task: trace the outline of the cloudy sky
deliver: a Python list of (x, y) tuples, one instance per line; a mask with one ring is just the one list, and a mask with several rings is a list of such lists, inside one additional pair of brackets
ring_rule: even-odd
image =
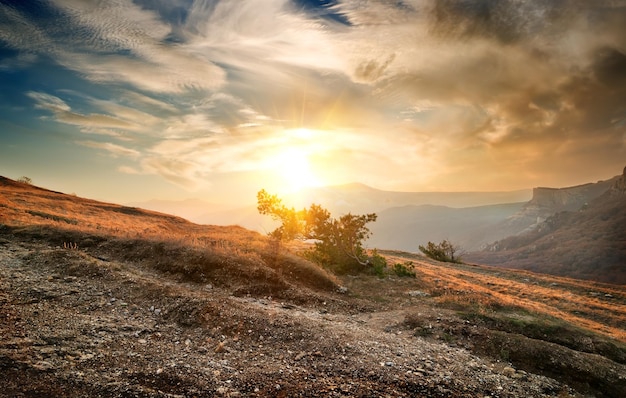
[(253, 201), (260, 187), (279, 192), (309, 186), (360, 182), (382, 189), (412, 191), (494, 191), (546, 186), (563, 187), (619, 175), (626, 164), (626, 0), (609, 0), (86, 0), (0, 1), (0, 174), (13, 178), (28, 175), (37, 185), (90, 197), (120, 202), (154, 198), (171, 199), (196, 197), (216, 202)]

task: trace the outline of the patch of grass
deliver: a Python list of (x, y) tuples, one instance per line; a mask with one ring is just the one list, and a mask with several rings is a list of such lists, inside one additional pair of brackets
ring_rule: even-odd
[(626, 364), (626, 344), (615, 341), (611, 341), (596, 334), (574, 326), (560, 319), (538, 314), (534, 314), (521, 310), (515, 312), (505, 311), (485, 313), (469, 312), (462, 314), (462, 318), (494, 330), (517, 334), (533, 339), (546, 341), (579, 351), (602, 355), (618, 363)]
[(78, 221), (74, 219), (69, 218), (37, 211), (30, 210), (26, 210), (26, 212), (34, 216), (52, 220), (58, 222), (62, 222), (73, 225), (78, 225)]

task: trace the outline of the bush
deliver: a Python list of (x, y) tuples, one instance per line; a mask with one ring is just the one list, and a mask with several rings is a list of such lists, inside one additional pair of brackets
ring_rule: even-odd
[(429, 241), (426, 247), (420, 245), (418, 249), (428, 257), (435, 260), (445, 262), (457, 263), (461, 263), (461, 259), (458, 253), (460, 249), (447, 240), (443, 240), (441, 243), (437, 244)]
[(369, 260), (369, 262), (372, 267), (373, 272), (380, 278), (384, 278), (385, 270), (387, 267), (387, 263), (386, 259), (382, 256), (378, 254), (377, 250), (373, 250), (372, 254)]
[(32, 185), (32, 179), (26, 176), (22, 176), (16, 180), (17, 182), (25, 184)]
[(374, 272), (380, 274), (386, 266), (383, 258), (375, 254), (372, 258), (368, 257), (366, 251), (363, 247), (363, 241), (370, 236), (370, 231), (365, 225), (376, 220), (377, 214), (356, 215), (346, 214), (337, 219), (331, 217), (330, 212), (318, 205), (313, 204), (307, 209), (297, 210), (284, 206), (281, 199), (274, 195), (269, 194), (264, 190), (260, 190), (257, 195), (258, 210), (260, 214), (269, 215), (274, 219), (281, 222), (281, 226), (269, 234), (278, 242), (296, 239), (312, 239), (316, 240), (314, 249), (306, 254), (307, 258), (335, 272), (344, 274), (348, 273), (370, 271), (374, 266)]
[(409, 261), (402, 264), (400, 263), (396, 263), (393, 268), (393, 270), (396, 275), (400, 277), (407, 277), (416, 278), (416, 274), (413, 270), (413, 262)]

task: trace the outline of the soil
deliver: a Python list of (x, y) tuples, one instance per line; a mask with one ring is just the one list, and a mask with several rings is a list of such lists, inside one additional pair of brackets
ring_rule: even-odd
[[(88, 396), (115, 397), (505, 397), (626, 396), (626, 365), (593, 353), (586, 353), (516, 334), (491, 330), (484, 319), (463, 319), (456, 311), (435, 307), (427, 293), (412, 291), (409, 285), (370, 277), (343, 277), (341, 289), (293, 292), (273, 298), (272, 289), (243, 290), (228, 286), (191, 282), (102, 250), (102, 245), (89, 249), (61, 247), (41, 241), (26, 241), (9, 234), (0, 235), (0, 381), (0, 396), (13, 397)], [(501, 356), (495, 357), (489, 347), (499, 347)]]

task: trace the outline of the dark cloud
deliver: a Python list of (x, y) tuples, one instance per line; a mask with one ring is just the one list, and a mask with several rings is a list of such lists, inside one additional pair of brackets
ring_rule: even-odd
[(357, 68), (355, 72), (355, 78), (360, 81), (367, 82), (374, 82), (380, 78), (384, 73), (388, 66), (394, 61), (395, 56), (393, 54), (386, 59), (380, 60), (372, 60), (366, 61), (360, 64)]
[(596, 52), (593, 64), (593, 71), (597, 79), (601, 82), (609, 86), (613, 86), (615, 85), (622, 86), (626, 85), (626, 54), (623, 52), (613, 48), (601, 48)]
[(551, 30), (556, 26), (562, 25), (561, 21), (567, 19), (567, 14), (571, 12), (570, 2), (563, 0), (535, 0), (531, 1), (505, 0), (494, 1), (490, 0), (439, 0), (434, 2), (430, 12), (432, 32), (440, 36), (458, 39), (482, 37), (495, 40), (507, 44), (514, 43)]

